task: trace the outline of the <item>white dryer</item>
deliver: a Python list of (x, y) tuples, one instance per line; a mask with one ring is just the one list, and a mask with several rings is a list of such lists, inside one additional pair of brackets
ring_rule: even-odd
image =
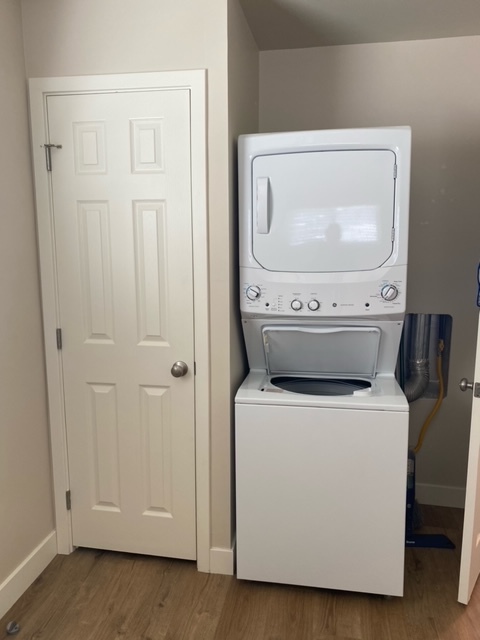
[(394, 374), (405, 309), (410, 157), (410, 129), (401, 128), (300, 132), (243, 136), (239, 142), (241, 313), (250, 372), (236, 395), (237, 576), (241, 578), (394, 595), (403, 595), (406, 475), (408, 436), (408, 405)]

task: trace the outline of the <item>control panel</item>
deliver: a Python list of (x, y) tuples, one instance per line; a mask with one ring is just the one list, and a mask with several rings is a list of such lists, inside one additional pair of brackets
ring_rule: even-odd
[(241, 300), (241, 311), (249, 315), (268, 315), (314, 317), (349, 316), (366, 316), (370, 315), (404, 313), (405, 307), (405, 280), (394, 279), (371, 282), (350, 283), (346, 286), (330, 283), (320, 285), (276, 283), (246, 282), (242, 283)]

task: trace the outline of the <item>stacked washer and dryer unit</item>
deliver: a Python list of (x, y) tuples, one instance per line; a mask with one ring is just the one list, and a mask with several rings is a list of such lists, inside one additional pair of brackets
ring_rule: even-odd
[(238, 578), (400, 596), (403, 592), (407, 453), (408, 443), (408, 403), (394, 376), (405, 311), (410, 163), (410, 128), (388, 128), (245, 135), (239, 139), (240, 250), (240, 308), (250, 372), (236, 395), (237, 574)]

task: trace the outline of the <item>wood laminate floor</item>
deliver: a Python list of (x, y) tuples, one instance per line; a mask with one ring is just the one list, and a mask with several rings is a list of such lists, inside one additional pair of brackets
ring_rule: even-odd
[(405, 594), (403, 598), (386, 599), (378, 596), (241, 581), (233, 577), (198, 573), (195, 563), (183, 561), (81, 549), (68, 556), (58, 556), (0, 622), (0, 639), (6, 638), (6, 623), (16, 619), (21, 628), (16, 638), (20, 640), (175, 640), (187, 639), (232, 640), (480, 640), (480, 586), (474, 593), (468, 607), (458, 604), (457, 597), (462, 518), (463, 512), (457, 509), (425, 507), (422, 510), (426, 533), (446, 533), (457, 545), (457, 550), (408, 549), (406, 555)]

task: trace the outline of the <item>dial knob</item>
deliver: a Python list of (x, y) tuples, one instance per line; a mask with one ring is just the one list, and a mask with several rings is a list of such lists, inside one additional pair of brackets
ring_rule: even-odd
[(247, 298), (251, 300), (255, 300), (259, 299), (261, 295), (261, 291), (259, 286), (255, 285), (250, 285), (252, 286), (248, 286), (246, 290), (246, 294)]
[(296, 311), (298, 311), (302, 309), (303, 305), (301, 301), (297, 299), (294, 299), (291, 303), (291, 308)]
[(317, 300), (313, 299), (308, 302), (308, 309), (312, 311), (315, 311), (319, 309), (320, 305), (320, 304)]
[(384, 300), (388, 301), (392, 301), (396, 299), (399, 293), (398, 289), (395, 285), (390, 284), (384, 285), (381, 290), (381, 295)]

